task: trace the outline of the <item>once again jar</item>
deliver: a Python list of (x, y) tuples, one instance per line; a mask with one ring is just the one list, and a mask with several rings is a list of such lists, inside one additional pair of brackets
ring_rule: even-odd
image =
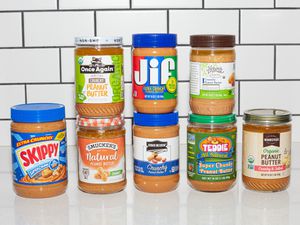
[(123, 63), (122, 37), (80, 37), (75, 39), (76, 48), (75, 51), (75, 73), (76, 77), (75, 81), (76, 85), (76, 108), (79, 115), (89, 117), (98, 117), (118, 115), (122, 113), (124, 109), (124, 86)]
[(62, 104), (43, 103), (17, 105), (11, 108), (11, 117), (12, 121), (11, 126), (12, 155), (13, 175), (13, 184), (16, 194), (22, 197), (35, 198), (45, 198), (59, 195), (64, 193), (67, 187), (67, 150), (66, 133), (65, 108)]
[(189, 185), (195, 189), (200, 191), (215, 192), (225, 191), (231, 188), (235, 182), (237, 173), (236, 170), (236, 137), (237, 129), (235, 124), (236, 118), (234, 114), (231, 114), (223, 116), (210, 116), (191, 114), (189, 116), (189, 124), (187, 128), (188, 135), (187, 136), (187, 173)]
[(176, 34), (133, 34), (133, 42), (132, 63), (133, 67), (132, 71), (133, 91), (133, 102), (136, 112), (155, 114), (164, 113), (169, 113), (175, 110), (177, 103), (177, 49), (176, 51), (177, 38)]
[(235, 52), (234, 48), (235, 44), (235, 36), (231, 35), (192, 35), (190, 38), (191, 51), (190, 58), (190, 106), (193, 113), (204, 115), (223, 115), (230, 114), (233, 112), (235, 101), (234, 97), (235, 73)]
[(137, 189), (145, 192), (158, 193), (171, 191), (177, 188), (179, 180), (179, 136), (178, 113), (176, 112), (165, 114), (144, 114), (135, 112), (134, 115), (133, 138), (134, 160), (134, 182)]
[(123, 116), (118, 115), (114, 117), (90, 118), (78, 117), (77, 120), (78, 154), (78, 181), (79, 189), (88, 193), (99, 193), (101, 194), (118, 192), (124, 189), (126, 185), (126, 174), (125, 143), (125, 132)]
[(291, 153), (291, 115), (288, 111), (277, 109), (253, 109), (245, 112), (244, 115), (243, 136), (243, 173), (243, 182), (246, 188), (259, 191), (272, 191), (272, 192), (284, 190), (288, 187), (290, 179)]

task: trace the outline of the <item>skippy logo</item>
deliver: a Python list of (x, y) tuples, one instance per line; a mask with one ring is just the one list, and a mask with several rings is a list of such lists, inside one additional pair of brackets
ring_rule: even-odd
[(202, 139), (199, 143), (200, 155), (199, 153), (198, 158), (213, 157), (228, 158), (232, 157), (233, 147), (231, 140), (225, 137), (219, 137), (215, 136), (217, 137), (209, 137)]

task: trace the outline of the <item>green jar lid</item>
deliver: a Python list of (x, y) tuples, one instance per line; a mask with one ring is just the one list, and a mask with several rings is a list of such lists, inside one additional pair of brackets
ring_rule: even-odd
[(189, 121), (193, 123), (211, 124), (218, 124), (235, 123), (236, 121), (236, 116), (235, 114), (231, 114), (219, 116), (211, 116), (203, 115), (193, 114), (189, 114)]

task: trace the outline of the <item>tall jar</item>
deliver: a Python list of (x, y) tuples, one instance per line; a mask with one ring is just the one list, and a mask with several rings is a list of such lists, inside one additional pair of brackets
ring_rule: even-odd
[(291, 156), (291, 113), (285, 110), (277, 109), (253, 109), (244, 112), (243, 138), (243, 158), (242, 165), (243, 182), (246, 188), (259, 191), (272, 191), (272, 192), (284, 190), (288, 187), (290, 180)]
[(133, 66), (132, 73), (133, 89), (132, 87), (133, 95), (133, 102), (136, 112), (155, 114), (174, 112), (177, 104), (177, 49), (176, 51), (177, 38), (176, 34), (134, 34), (133, 37), (132, 66)]
[(233, 112), (235, 101), (234, 97), (235, 93), (234, 87), (235, 83), (235, 52), (234, 48), (235, 44), (235, 35), (192, 35), (190, 38), (191, 51), (190, 56), (190, 106), (193, 113), (204, 115), (223, 115), (230, 114)]
[(75, 72), (76, 80), (75, 78), (76, 94), (76, 109), (79, 115), (90, 117), (99, 117), (119, 115), (124, 111), (124, 85), (123, 62), (122, 37), (79, 37), (75, 39), (76, 48), (75, 51)]

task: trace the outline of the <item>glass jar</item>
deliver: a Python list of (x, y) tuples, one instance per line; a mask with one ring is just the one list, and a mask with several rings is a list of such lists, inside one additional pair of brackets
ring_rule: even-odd
[(210, 116), (191, 114), (189, 116), (189, 123), (187, 129), (188, 134), (187, 137), (187, 173), (189, 185), (195, 189), (201, 191), (213, 192), (226, 191), (234, 185), (236, 178), (236, 137), (237, 129), (235, 124), (236, 118), (234, 114), (231, 114), (223, 116)]
[(233, 112), (235, 101), (234, 97), (235, 93), (234, 87), (235, 85), (235, 52), (234, 48), (235, 44), (235, 35), (192, 35), (190, 38), (191, 51), (190, 56), (190, 106), (193, 113), (204, 115), (225, 115), (230, 114)]
[(132, 74), (133, 90), (133, 102), (136, 112), (155, 114), (174, 112), (177, 104), (177, 49), (176, 51), (177, 38), (176, 34), (134, 34), (133, 37), (132, 65), (133, 65)]
[(244, 112), (243, 138), (243, 173), (243, 182), (246, 188), (259, 191), (272, 191), (272, 192), (284, 190), (288, 187), (290, 179), (291, 153), (291, 115), (289, 111), (278, 109), (253, 109)]
[(93, 118), (77, 117), (77, 130), (78, 152), (78, 181), (79, 189), (88, 193), (96, 193), (101, 194), (118, 192), (124, 189), (126, 185), (126, 169), (125, 146), (125, 135), (124, 120), (122, 115), (111, 117)]
[(75, 73), (76, 77), (75, 81), (76, 91), (76, 109), (79, 115), (89, 117), (101, 117), (117, 115), (121, 114), (124, 109), (124, 85), (123, 62), (122, 37), (79, 37), (75, 39), (76, 48), (75, 51)]

